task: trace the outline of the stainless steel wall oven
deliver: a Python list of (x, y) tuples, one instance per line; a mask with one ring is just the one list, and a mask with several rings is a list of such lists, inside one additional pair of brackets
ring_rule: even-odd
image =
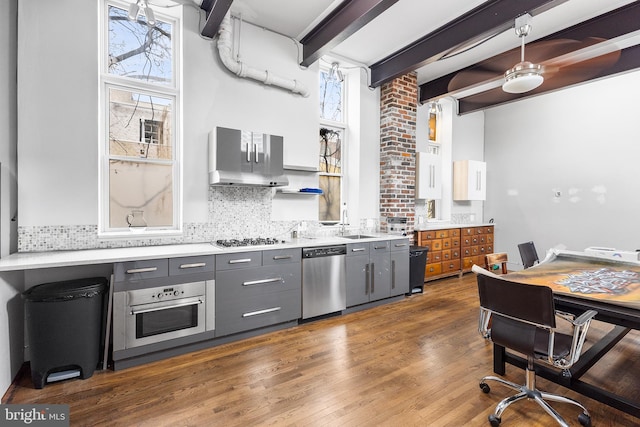
[(124, 333), (118, 335), (119, 340), (114, 340), (114, 349), (120, 349), (131, 348), (167, 340), (205, 332), (206, 328), (206, 285), (204, 281), (120, 292), (114, 295), (114, 317), (120, 328), (124, 328)]

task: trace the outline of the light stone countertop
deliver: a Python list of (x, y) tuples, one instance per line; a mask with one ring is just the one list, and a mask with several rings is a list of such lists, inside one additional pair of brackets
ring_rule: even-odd
[(437, 222), (431, 223), (427, 222), (416, 226), (414, 230), (417, 231), (423, 231), (436, 230), (458, 228), (465, 228), (485, 226), (492, 226), (496, 223), (443, 223)]
[(287, 241), (281, 244), (224, 248), (208, 243), (183, 244), (102, 249), (95, 249), (71, 251), (33, 252), (14, 253), (0, 259), (0, 272), (71, 266), (87, 265), (172, 257), (180, 257), (219, 254), (251, 251), (308, 247), (389, 240), (408, 239), (408, 236), (374, 233), (367, 233), (371, 238), (354, 240), (339, 236), (311, 238), (304, 237)]

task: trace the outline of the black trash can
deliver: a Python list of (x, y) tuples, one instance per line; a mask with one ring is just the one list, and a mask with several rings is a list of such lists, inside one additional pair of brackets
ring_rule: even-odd
[(79, 374), (66, 376), (69, 377), (79, 376), (83, 379), (91, 377), (100, 359), (100, 352), (104, 319), (104, 296), (108, 287), (106, 278), (89, 278), (58, 282), (46, 283), (32, 287), (22, 294), (25, 304), (26, 323), (30, 352), (31, 377), (35, 387), (39, 389), (43, 388), (50, 374), (79, 370)]
[(410, 293), (423, 293), (424, 278), (428, 248), (420, 246), (410, 246)]

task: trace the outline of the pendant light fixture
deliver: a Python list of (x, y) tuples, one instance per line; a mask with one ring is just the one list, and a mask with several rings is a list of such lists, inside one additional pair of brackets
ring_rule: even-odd
[(128, 16), (129, 20), (136, 20), (142, 9), (146, 19), (147, 25), (151, 27), (155, 26), (156, 22), (154, 12), (148, 4), (148, 0), (138, 0), (134, 3), (131, 3), (128, 10)]
[(502, 87), (503, 91), (510, 93), (524, 93), (533, 90), (542, 84), (544, 80), (542, 75), (543, 71), (542, 66), (538, 64), (534, 64), (525, 60), (524, 51), (525, 53), (525, 38), (529, 33), (531, 29), (530, 21), (532, 15), (526, 14), (515, 19), (515, 31), (521, 40), (521, 61), (509, 70), (505, 72), (505, 81)]

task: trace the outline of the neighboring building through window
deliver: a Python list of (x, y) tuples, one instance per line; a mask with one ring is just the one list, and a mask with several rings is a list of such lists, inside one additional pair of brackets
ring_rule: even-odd
[(344, 110), (345, 104), (345, 88), (343, 75), (335, 63), (331, 70), (322, 68), (320, 72), (319, 85), (320, 125), (319, 134), (319, 186), (323, 191), (319, 203), (319, 221), (324, 222), (338, 222), (342, 220), (341, 215), (344, 198), (344, 186), (345, 166), (344, 155), (345, 151), (344, 140), (346, 125)]
[[(129, 3), (106, 0), (104, 12), (103, 68), (101, 72), (101, 91), (103, 102), (103, 137), (101, 143), (101, 209), (100, 232), (109, 234), (132, 229), (143, 233), (180, 230), (180, 150), (178, 126), (180, 98), (179, 87), (179, 19), (162, 15), (156, 11), (156, 22), (154, 26), (147, 25), (144, 15), (139, 15), (134, 21), (128, 18)], [(131, 223), (135, 211), (136, 223)]]

